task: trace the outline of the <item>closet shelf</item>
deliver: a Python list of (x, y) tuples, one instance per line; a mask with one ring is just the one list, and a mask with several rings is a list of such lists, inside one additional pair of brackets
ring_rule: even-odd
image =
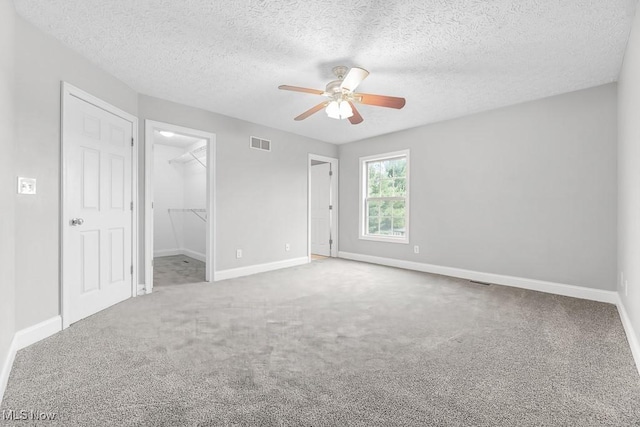
[[(168, 209), (168, 213), (175, 212), (191, 212), (194, 214), (203, 221), (206, 222), (207, 220), (206, 209)], [(205, 213), (202, 216), (201, 213)]]
[(190, 161), (195, 160), (201, 165), (206, 168), (206, 164), (200, 159), (206, 159), (207, 147), (206, 145), (199, 147), (189, 151), (173, 159), (169, 160), (169, 164), (176, 163), (185, 163)]

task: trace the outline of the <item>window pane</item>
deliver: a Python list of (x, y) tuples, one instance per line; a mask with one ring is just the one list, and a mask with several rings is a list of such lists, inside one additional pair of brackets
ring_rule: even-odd
[(367, 163), (368, 172), (368, 176), (370, 179), (375, 178), (380, 178), (382, 173), (381, 170), (382, 170), (382, 166), (381, 162), (371, 162)]
[(390, 178), (394, 176), (395, 162), (395, 160), (388, 160), (387, 163), (387, 171), (386, 176)]
[(394, 186), (395, 196), (399, 196), (403, 197), (406, 196), (406, 179), (404, 178), (395, 178), (394, 182)]
[(380, 221), (380, 229), (379, 233), (382, 235), (391, 235), (392, 229), (392, 219), (388, 217), (382, 217)]
[(406, 235), (405, 234), (405, 218), (403, 217), (394, 217), (393, 220), (393, 235), (402, 236)]
[(381, 197), (393, 197), (394, 195), (394, 183), (392, 179), (382, 179), (381, 182)]
[(368, 196), (373, 197), (379, 197), (380, 195), (380, 179), (379, 177), (375, 177), (368, 180)]
[(385, 217), (389, 217), (393, 216), (393, 210), (392, 212), (393, 202), (386, 201), (380, 203), (380, 214), (378, 215)]
[(388, 176), (393, 177), (399, 176), (403, 176), (402, 172), (403, 166), (402, 168), (403, 159), (395, 159), (389, 162), (389, 168), (390, 168)]
[(368, 216), (371, 217), (378, 216), (380, 215), (379, 211), (381, 202), (377, 201), (368, 201)]
[(406, 157), (402, 157), (404, 158), (395, 159), (393, 162), (393, 172), (392, 176), (397, 177), (406, 177)]
[(389, 178), (393, 175), (391, 175), (392, 169), (392, 163), (390, 160), (386, 160), (382, 162), (382, 168), (381, 172), (382, 174), (382, 178)]
[(405, 217), (405, 201), (396, 201), (394, 202), (393, 203), (393, 210), (392, 215), (395, 217)]
[(368, 234), (374, 234), (374, 235), (379, 233), (379, 218), (377, 217), (369, 217), (368, 222)]

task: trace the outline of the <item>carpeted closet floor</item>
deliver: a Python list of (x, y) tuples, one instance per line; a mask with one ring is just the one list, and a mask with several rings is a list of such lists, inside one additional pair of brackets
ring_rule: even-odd
[(498, 426), (615, 426), (638, 425), (640, 418), (640, 380), (615, 306), (494, 285), (484, 286), (457, 279), (349, 261), (328, 259), (297, 267), (221, 282), (159, 287), (150, 295), (130, 299), (77, 323), (62, 332), (18, 352), (1, 409), (50, 411), (58, 413), (58, 421), (41, 425), (88, 426), (218, 426), (222, 425), (299, 426), (391, 426), (395, 425)]
[(153, 273), (154, 287), (203, 282), (205, 279), (205, 263), (185, 255), (174, 255), (176, 256), (154, 257), (154, 266)]

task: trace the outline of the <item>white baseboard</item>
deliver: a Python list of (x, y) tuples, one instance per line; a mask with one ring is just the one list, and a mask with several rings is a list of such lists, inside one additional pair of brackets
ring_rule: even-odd
[(163, 257), (181, 255), (185, 255), (200, 261), (205, 262), (205, 255), (201, 253), (193, 251), (189, 249), (183, 248), (175, 248), (173, 249), (167, 249), (154, 251), (154, 258), (159, 257)]
[(146, 289), (144, 284), (138, 284), (137, 289), (137, 296), (141, 296), (147, 294)]
[(62, 330), (62, 320), (61, 316), (56, 316), (27, 328), (17, 331), (14, 338), (16, 349), (16, 351), (24, 348), (28, 346), (52, 335)]
[(0, 405), (1, 405), (3, 398), (8, 382), (10, 374), (15, 358), (17, 350), (15, 348), (15, 335), (3, 359), (2, 369), (0, 372)]
[(280, 261), (270, 263), (260, 264), (237, 268), (218, 271), (214, 272), (214, 281), (218, 281), (250, 275), (285, 268), (292, 267), (309, 263), (309, 258), (305, 256), (305, 257), (296, 258)]
[(60, 315), (54, 317), (27, 328), (17, 331), (14, 336), (0, 372), (0, 405), (4, 394), (15, 358), (17, 351), (27, 347), (62, 330), (62, 319)]
[(596, 289), (578, 286), (510, 276), (462, 269), (388, 258), (345, 252), (339, 252), (338, 256), (341, 258), (424, 272), (489, 283), (514, 287), (577, 298), (615, 304), (618, 300), (617, 292)]
[(153, 254), (154, 258), (159, 257), (181, 255), (182, 253), (181, 249), (177, 248), (172, 249), (154, 250)]
[(618, 294), (617, 306), (622, 324), (624, 328), (638, 372), (640, 375), (640, 342), (625, 308), (624, 304)]
[(183, 248), (182, 250), (182, 254), (203, 262), (206, 262), (205, 258), (206, 260), (205, 254), (193, 251), (189, 249)]

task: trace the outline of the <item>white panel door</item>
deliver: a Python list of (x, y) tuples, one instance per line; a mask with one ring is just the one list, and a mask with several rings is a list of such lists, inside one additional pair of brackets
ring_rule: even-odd
[(311, 253), (317, 255), (330, 256), (331, 220), (330, 212), (331, 198), (331, 166), (329, 162), (311, 166)]
[(67, 313), (69, 324), (77, 321), (132, 296), (132, 175), (132, 123), (124, 119), (70, 95), (65, 108), (64, 124), (65, 208), (68, 218), (64, 219), (63, 273), (65, 301), (69, 305)]

